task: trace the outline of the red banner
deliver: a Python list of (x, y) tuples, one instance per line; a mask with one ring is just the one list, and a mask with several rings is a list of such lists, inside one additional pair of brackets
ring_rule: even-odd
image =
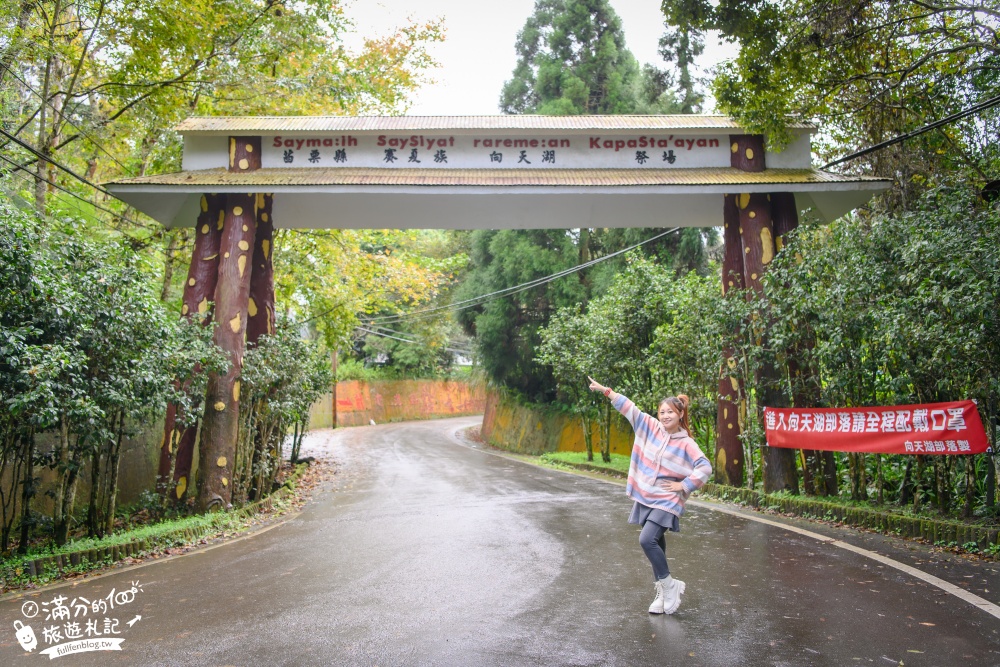
[(767, 444), (772, 447), (891, 454), (919, 454), (952, 455), (977, 454), (989, 451), (989, 446), (981, 419), (973, 400), (955, 402), (884, 407), (842, 408), (764, 408)]

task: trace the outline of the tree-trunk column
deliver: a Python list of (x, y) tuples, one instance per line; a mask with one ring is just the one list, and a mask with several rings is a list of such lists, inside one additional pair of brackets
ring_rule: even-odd
[(238, 173), (259, 170), (262, 163), (261, 136), (230, 136), (229, 141), (229, 171)]
[[(739, 194), (738, 204), (741, 236), (744, 255), (744, 272), (745, 284), (759, 296), (763, 296), (762, 278), (767, 266), (773, 259), (776, 252), (771, 215), (771, 203), (767, 194)], [(764, 480), (764, 491), (768, 493), (784, 489), (797, 494), (798, 486), (794, 450), (766, 447), (763, 448)], [(779, 375), (773, 363), (766, 360), (758, 378), (758, 385), (761, 389), (760, 404), (781, 408), (781, 398), (776, 386)]]
[(273, 194), (257, 194), (257, 226), (252, 263), (253, 268), (250, 281), (248, 308), (247, 343), (253, 346), (261, 336), (274, 334), (275, 320), (274, 292), (272, 252), (273, 248), (273, 222), (272, 218)]
[(765, 170), (765, 152), (763, 135), (730, 135), (731, 149), (731, 167), (742, 171), (753, 172), (761, 172)]
[[(718, 387), (719, 399), (718, 403), (715, 477), (720, 483), (736, 486), (742, 485), (744, 476), (743, 448), (740, 438), (744, 404), (740, 399), (741, 382), (731, 374), (736, 365), (733, 348), (724, 343), (723, 360)], [(731, 290), (744, 288), (742, 247), (739, 230), (739, 213), (736, 195), (725, 195), (724, 200), (724, 235), (725, 251), (722, 270), (722, 289), (724, 296)]]
[[(225, 201), (225, 195), (209, 194), (201, 197), (199, 215), (196, 222), (194, 247), (182, 299), (182, 315), (189, 319), (200, 318), (205, 325), (211, 322), (211, 301), (214, 297), (218, 275), (219, 246), (221, 241)], [(196, 425), (183, 429), (177, 428), (177, 406), (168, 404), (157, 479), (161, 495), (168, 492), (172, 457), (173, 467), (174, 496), (178, 501), (183, 497), (188, 487), (196, 435)]]
[(215, 295), (215, 343), (229, 355), (230, 367), (225, 375), (210, 374), (200, 443), (198, 507), (200, 511), (229, 507), (231, 499), (231, 474), (235, 453), (238, 430), (240, 384), (239, 380), (245, 348), (252, 252), (256, 228), (256, 196), (252, 194), (229, 194), (227, 202), (221, 240), (218, 279)]

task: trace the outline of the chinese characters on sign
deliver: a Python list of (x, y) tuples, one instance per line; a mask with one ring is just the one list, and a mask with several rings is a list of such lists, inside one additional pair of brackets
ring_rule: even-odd
[(304, 137), (272, 136), (263, 138), (263, 167), (288, 167), (433, 168), (471, 168), (540, 169), (559, 167), (568, 168), (670, 168), (727, 167), (731, 164), (724, 137), (659, 135), (637, 136), (590, 136), (586, 135), (554, 136), (494, 136), (458, 135), (435, 136), (419, 134), (400, 136), (360, 133), (356, 134), (340, 134)]
[(934, 404), (841, 409), (765, 408), (765, 427), (768, 445), (778, 447), (858, 452), (909, 454), (972, 454), (986, 452), (989, 447), (976, 405), (973, 401)]
[(112, 589), (106, 596), (100, 597), (78, 595), (73, 597), (61, 593), (40, 605), (33, 600), (26, 601), (21, 608), (24, 621), (15, 621), (16, 638), (23, 650), (30, 652), (37, 648), (39, 640), (31, 623), (37, 624), (41, 633), (41, 642), (47, 646), (38, 655), (46, 655), (51, 659), (65, 655), (93, 651), (120, 650), (124, 639), (121, 635), (142, 619), (140, 615), (131, 613), (126, 609), (142, 591), (142, 585), (133, 580), (131, 587), (123, 590)]

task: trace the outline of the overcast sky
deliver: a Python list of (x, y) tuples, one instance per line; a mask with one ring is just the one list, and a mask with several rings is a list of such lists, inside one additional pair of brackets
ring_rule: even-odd
[[(421, 21), (442, 17), (446, 30), (446, 40), (430, 51), (441, 66), (430, 74), (436, 83), (425, 86), (416, 95), (408, 113), (412, 115), (482, 115), (499, 113), (498, 102), (503, 83), (511, 76), (516, 60), (514, 48), (517, 34), (534, 9), (534, 0), (354, 0), (347, 8), (347, 14), (357, 25), (355, 38), (386, 33), (396, 26), (405, 24), (408, 17)], [(652, 63), (660, 67), (663, 63), (656, 51), (658, 40), (664, 29), (659, 0), (611, 0), (611, 4), (621, 18), (626, 36), (626, 44), (641, 64)], [(708, 44), (702, 65), (707, 66), (732, 55), (731, 46)]]

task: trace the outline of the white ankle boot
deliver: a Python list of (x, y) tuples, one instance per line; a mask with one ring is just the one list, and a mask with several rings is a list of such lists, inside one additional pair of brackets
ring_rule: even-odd
[(649, 613), (654, 614), (664, 614), (664, 588), (663, 583), (666, 579), (662, 580), (657, 580), (654, 585), (656, 592), (656, 596), (649, 608)]
[(663, 597), (662, 601), (663, 613), (668, 614), (672, 614), (679, 608), (681, 601), (681, 596), (684, 592), (686, 588), (686, 584), (682, 581), (675, 579), (669, 576), (659, 582)]

